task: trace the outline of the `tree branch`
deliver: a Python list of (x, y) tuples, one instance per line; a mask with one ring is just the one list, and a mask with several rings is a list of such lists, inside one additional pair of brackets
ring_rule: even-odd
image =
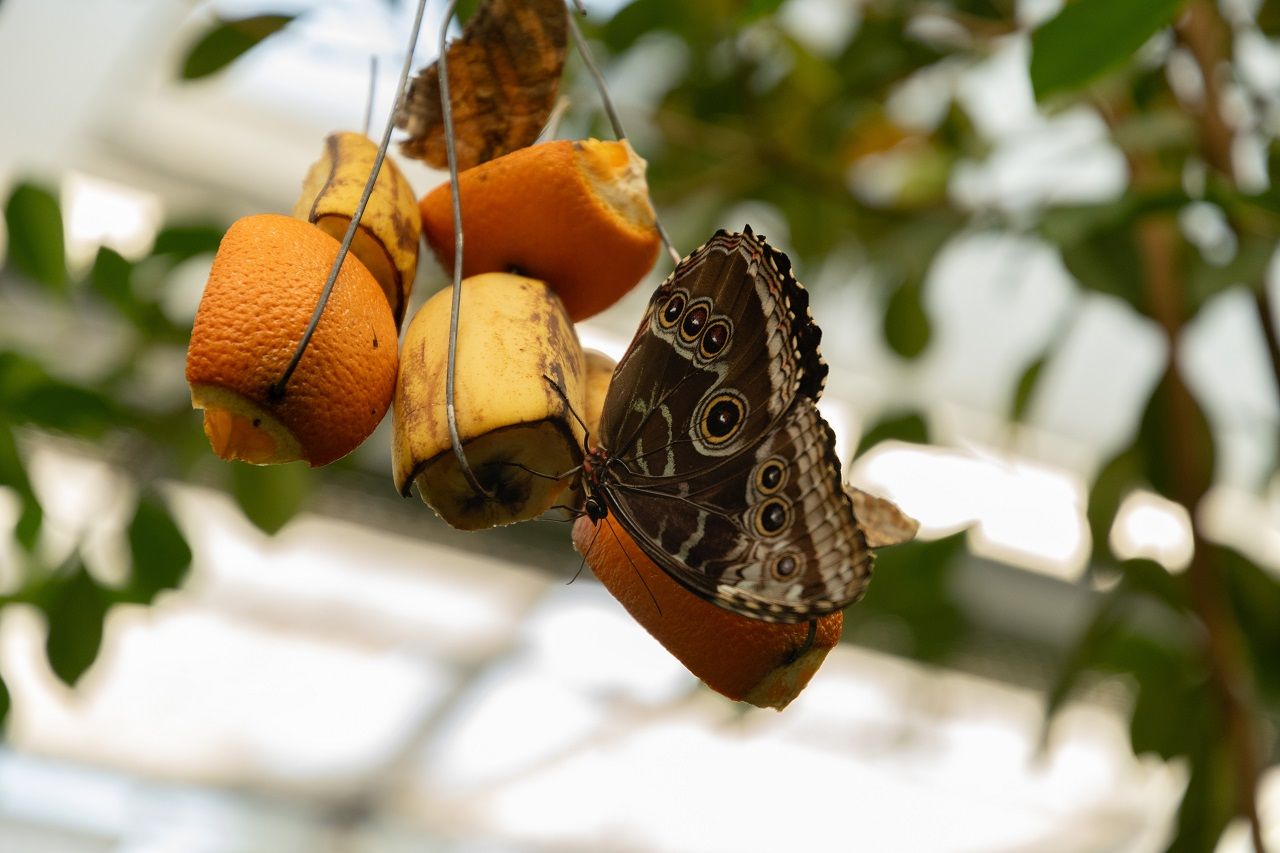
[[(1220, 75), (1231, 59), (1231, 32), (1214, 3), (1203, 0), (1195, 0), (1175, 28), (1179, 39), (1192, 55), (1204, 81), (1204, 101), (1198, 115), (1201, 153), (1207, 163), (1234, 185), (1236, 181), (1233, 155), (1234, 135), (1223, 114)], [(1265, 281), (1252, 283), (1255, 288), (1255, 307), (1263, 334), (1278, 395), (1280, 395), (1280, 334), (1277, 330), (1276, 317)]]
[(1210, 484), (1212, 474), (1206, 455), (1196, 403), (1177, 369), (1177, 352), (1181, 335), (1184, 292), (1177, 256), (1181, 242), (1175, 221), (1169, 216), (1151, 215), (1136, 224), (1137, 245), (1142, 259), (1143, 283), (1149, 313), (1163, 329), (1169, 341), (1166, 408), (1162, 415), (1170, 437), (1169, 450), (1173, 499), (1186, 508), (1193, 521), (1194, 552), (1187, 574), (1192, 608), (1205, 626), (1212, 688), (1221, 709), (1226, 727), (1225, 735), (1235, 775), (1238, 812), (1249, 820), (1255, 853), (1267, 853), (1257, 806), (1257, 790), (1261, 769), (1261, 741), (1255, 717), (1251, 675), (1245, 658), (1243, 641), (1224, 591), (1224, 583), (1215, 550), (1202, 536), (1195, 512)]

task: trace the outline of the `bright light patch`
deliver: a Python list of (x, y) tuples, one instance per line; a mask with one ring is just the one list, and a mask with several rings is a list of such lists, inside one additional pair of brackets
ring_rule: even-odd
[(99, 246), (108, 246), (128, 258), (139, 258), (150, 249), (162, 217), (162, 210), (159, 198), (153, 194), (77, 172), (69, 172), (63, 182), (62, 203), (65, 217), (66, 249), (71, 266), (85, 266), (92, 261)]
[(1255, 562), (1275, 574), (1280, 573), (1280, 476), (1274, 479), (1270, 498), (1262, 498), (1248, 490), (1223, 486), (1211, 488), (1196, 514), (1207, 535), (1218, 542), (1229, 543)]
[(1125, 498), (1118, 511), (1109, 539), (1112, 552), (1119, 559), (1151, 559), (1172, 571), (1184, 570), (1192, 558), (1193, 544), (1190, 519), (1184, 507), (1148, 491), (1134, 491)]
[(830, 427), (835, 437), (834, 445), (836, 456), (841, 462), (843, 469), (848, 469), (858, 445), (857, 441), (861, 425), (858, 416), (851, 406), (835, 398), (828, 398), (819, 402), (818, 406), (820, 413)]
[(627, 350), (628, 342), (588, 321), (577, 325), (576, 331), (583, 348), (597, 350), (605, 354), (615, 361), (620, 360)]
[(1088, 538), (1083, 512), (1083, 483), (1066, 472), (1023, 459), (1000, 456), (978, 449), (963, 451), (886, 442), (859, 458), (849, 480), (895, 501), (907, 514), (920, 521), (922, 534), (931, 539), (973, 525), (972, 548), (977, 553), (1069, 580), (1078, 577), (1087, 560)]

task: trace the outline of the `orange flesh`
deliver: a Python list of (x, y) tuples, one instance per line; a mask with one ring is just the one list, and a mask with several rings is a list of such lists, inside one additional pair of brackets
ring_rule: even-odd
[(583, 516), (573, 526), (573, 542), (598, 578), (635, 619), (694, 674), (714, 690), (732, 699), (781, 710), (801, 692), (840, 637), (844, 615), (840, 610), (819, 619), (812, 644), (807, 647), (809, 623), (789, 624), (767, 623), (745, 617), (703, 600), (677, 583), (643, 553), (623, 527), (610, 516), (596, 524)]

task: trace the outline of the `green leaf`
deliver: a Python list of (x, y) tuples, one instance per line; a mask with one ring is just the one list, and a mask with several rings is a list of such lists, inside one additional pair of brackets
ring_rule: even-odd
[(1152, 560), (1142, 559), (1133, 559), (1121, 564), (1123, 575), (1122, 582), (1126, 592), (1135, 595), (1141, 595), (1158, 602), (1172, 612), (1184, 614), (1190, 612), (1190, 602), (1183, 576), (1171, 574), (1167, 569)]
[(92, 289), (128, 317), (136, 306), (130, 283), (133, 271), (133, 264), (111, 248), (103, 246), (99, 248), (90, 275), (90, 282)]
[(246, 18), (221, 20), (201, 36), (188, 51), (182, 66), (181, 80), (194, 80), (209, 76), (221, 70), (251, 49), (295, 19), (296, 15), (266, 14)]
[(303, 462), (283, 465), (257, 466), (240, 463), (231, 463), (231, 493), (246, 516), (260, 529), (269, 534), (275, 534), (298, 512), (310, 491), (312, 478), (311, 471)]
[[(605, 25), (602, 33), (605, 44), (611, 52), (617, 53), (627, 50), (638, 40), (646, 34), (661, 30), (669, 30), (676, 26), (691, 23), (671, 14), (677, 10), (671, 0), (633, 0), (614, 14)], [(691, 15), (697, 15), (697, 9), (690, 9)]]
[(176, 263), (199, 255), (215, 253), (226, 229), (211, 225), (190, 224), (167, 226), (157, 233), (151, 255), (169, 257)]
[(1047, 353), (1032, 361), (1023, 372), (1015, 387), (1010, 418), (1018, 422), (1024, 421), (1037, 384), (1048, 358)]
[(745, 0), (742, 4), (742, 10), (739, 14), (739, 24), (777, 13), (776, 12), (783, 4), (784, 0)]
[(0, 422), (0, 484), (14, 489), (22, 504), (14, 535), (19, 544), (29, 553), (35, 548), (43, 520), (43, 510), (27, 476), (26, 470), (18, 450), (14, 432), (8, 424)]
[(1163, 496), (1185, 505), (1190, 501), (1198, 501), (1212, 483), (1215, 450), (1212, 431), (1202, 409), (1179, 377), (1175, 376), (1171, 367), (1163, 377), (1153, 393), (1141, 422), (1138, 446), (1142, 454), (1144, 475), (1152, 487)]
[(1272, 707), (1280, 707), (1280, 668), (1276, 664), (1276, 651), (1280, 649), (1280, 578), (1261, 568), (1236, 551), (1226, 548), (1214, 547), (1215, 562), (1221, 567), (1221, 574), (1250, 662), (1259, 692)]
[(963, 532), (942, 539), (929, 542), (917, 540), (877, 552), (873, 580), (864, 599), (845, 613), (846, 637), (876, 646), (884, 628), (890, 628), (895, 647), (886, 650), (934, 663), (945, 659), (968, 635), (971, 626), (949, 596), (950, 579), (957, 557), (965, 553)]
[(1198, 731), (1189, 732), (1188, 736), (1196, 739), (1197, 743), (1190, 756), (1188, 784), (1178, 810), (1175, 837), (1166, 849), (1166, 853), (1198, 853), (1215, 849), (1224, 830), (1236, 813), (1237, 793), (1236, 776), (1221, 725), (1209, 725)]
[(29, 278), (59, 291), (65, 291), (68, 281), (63, 225), (59, 202), (54, 194), (48, 190), (29, 183), (19, 183), (12, 192), (5, 206), (5, 219), (8, 232), (8, 262)]
[(919, 414), (914, 413), (902, 414), (883, 419), (861, 437), (855, 457), (860, 456), (882, 442), (892, 440), (920, 444), (928, 443), (928, 430), (924, 420)]
[(1095, 479), (1089, 495), (1086, 510), (1092, 538), (1093, 562), (1106, 562), (1110, 560), (1109, 537), (1121, 503), (1129, 493), (1145, 484), (1143, 477), (1143, 459), (1138, 449), (1132, 447), (1119, 454), (1106, 464)]
[(1276, 242), (1273, 235), (1244, 237), (1231, 261), (1221, 266), (1216, 266), (1205, 261), (1197, 251), (1189, 259), (1186, 284), (1190, 303), (1188, 314), (1193, 314), (1215, 296), (1235, 286), (1241, 285), (1254, 289), (1260, 288), (1267, 279), (1267, 271), (1272, 258), (1276, 252)]
[(2, 677), (0, 677), (0, 732), (5, 729), (8, 715), (11, 709), (11, 695), (7, 686)]
[(67, 685), (73, 686), (96, 658), (100, 648), (103, 634), (103, 623), (109, 608), (108, 597), (76, 557), (63, 573), (44, 590), (44, 609), (48, 623), (48, 635), (46, 641), (46, 653), (53, 671)]
[(15, 423), (31, 423), (46, 428), (91, 437), (98, 437), (111, 427), (128, 424), (128, 416), (109, 395), (51, 377), (37, 362), (11, 353), (0, 353), (0, 401), (8, 417)]
[(1066, 4), (1058, 14), (1032, 33), (1031, 79), (1037, 100), (1043, 100), (1053, 94), (1077, 88), (1128, 59), (1150, 38), (1171, 21), (1184, 0), (1075, 0)]
[(924, 351), (928, 344), (931, 332), (930, 323), (922, 304), (920, 282), (913, 278), (899, 286), (890, 299), (886, 308), (883, 327), (886, 341), (892, 350), (903, 358), (914, 359)]
[(132, 571), (127, 595), (131, 601), (150, 602), (161, 590), (177, 588), (184, 578), (191, 563), (192, 553), (183, 534), (164, 503), (156, 496), (144, 496), (140, 500), (127, 532), (132, 555)]
[(1119, 226), (1091, 231), (1084, 237), (1073, 243), (1059, 243), (1064, 265), (1081, 286), (1087, 289), (1119, 297), (1140, 313), (1145, 313), (1141, 276), (1142, 267), (1131, 232), (1127, 227)]
[(109, 397), (79, 386), (55, 381), (34, 389), (22, 399), (20, 411), (31, 422), (62, 431), (89, 436), (98, 436), (111, 427), (122, 423), (124, 415)]
[[(1120, 583), (1100, 600), (1094, 615), (1078, 640), (1065, 655), (1046, 695), (1046, 722), (1058, 711), (1087, 672), (1108, 672), (1129, 674), (1135, 681), (1140, 692), (1149, 682), (1154, 693), (1162, 693), (1170, 677), (1178, 677), (1187, 691), (1203, 682), (1203, 664), (1196, 641), (1198, 634), (1187, 610), (1187, 599), (1176, 579), (1154, 562), (1140, 560), (1123, 563)], [(1157, 744), (1163, 755), (1170, 750), (1181, 755), (1160, 732), (1147, 728), (1147, 706), (1138, 720), (1135, 750)], [(1131, 737), (1136, 736), (1131, 723)], [(1166, 717), (1173, 712), (1166, 708)]]

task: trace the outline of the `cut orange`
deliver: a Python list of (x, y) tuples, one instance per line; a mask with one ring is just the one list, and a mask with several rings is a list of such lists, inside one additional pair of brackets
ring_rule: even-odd
[(327, 464), (351, 452), (373, 431), (385, 413), (393, 395), (398, 359), (396, 325), (381, 286), (353, 254), (346, 258), (313, 338), (279, 400), (269, 390), (281, 377), (311, 317), (339, 247), (338, 241), (309, 223), (285, 216), (265, 214), (241, 218), (227, 231), (216, 254), (195, 320), (188, 352), (186, 374), (194, 407), (205, 410), (205, 431), (217, 455), (261, 465), (302, 459), (314, 466)]
[[(659, 239), (644, 177), (645, 163), (626, 143), (593, 140), (575, 141), (559, 140), (521, 149), (462, 172), (459, 178), (464, 240), (463, 275), (467, 277), (488, 272), (514, 272), (548, 282), (557, 292), (575, 323), (606, 309), (637, 284), (652, 267), (659, 251)], [(419, 203), (425, 236), (445, 269), (452, 272), (455, 251), (452, 194), (447, 182), (426, 195)]]
[(781, 710), (801, 692), (839, 638), (844, 624), (842, 610), (818, 619), (816, 633), (809, 643), (809, 623), (791, 624), (767, 623), (742, 616), (704, 600), (675, 582), (644, 553), (620, 524), (610, 515), (597, 524), (582, 516), (573, 527), (573, 542), (595, 574), (626, 610), (696, 676), (727, 698)]

